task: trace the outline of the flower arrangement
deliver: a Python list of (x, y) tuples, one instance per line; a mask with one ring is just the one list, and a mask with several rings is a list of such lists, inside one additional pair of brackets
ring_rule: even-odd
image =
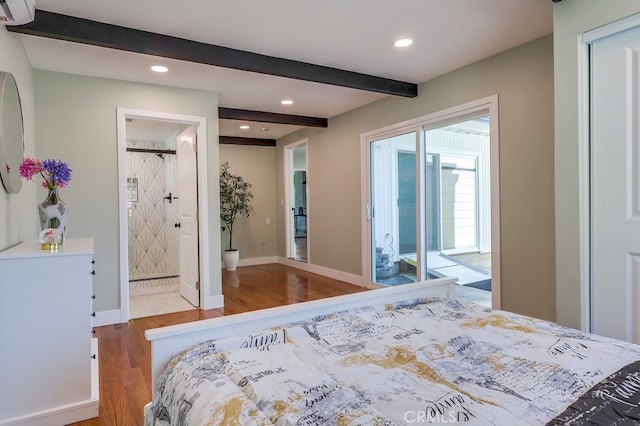
[(71, 178), (71, 170), (66, 163), (60, 160), (52, 159), (41, 160), (37, 159), (33, 159), (26, 157), (19, 167), (20, 175), (22, 178), (30, 181), (33, 180), (33, 176), (39, 173), (43, 179), (42, 186), (50, 191), (56, 189), (66, 187)]

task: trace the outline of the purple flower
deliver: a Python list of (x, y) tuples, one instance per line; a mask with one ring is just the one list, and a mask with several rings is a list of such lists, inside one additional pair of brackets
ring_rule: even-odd
[(50, 190), (60, 188), (66, 187), (71, 178), (71, 170), (66, 163), (60, 160), (53, 159), (49, 159), (41, 161), (37, 159), (26, 158), (20, 165), (20, 173), (21, 177), (27, 180), (31, 180), (36, 173), (39, 173), (43, 178), (42, 186)]
[(42, 160), (43, 174), (46, 184), (43, 181), (43, 185), (50, 189), (67, 187), (66, 186), (71, 177), (71, 170), (66, 163), (59, 160), (52, 159)]

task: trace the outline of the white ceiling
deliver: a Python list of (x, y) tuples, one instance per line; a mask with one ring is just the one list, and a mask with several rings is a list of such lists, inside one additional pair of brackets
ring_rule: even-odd
[[(448, 72), (548, 34), (552, 32), (552, 1), (545, 0), (325, 0), (321, 2), (308, 0), (109, 0), (36, 0), (38, 9), (174, 36), (221, 46), (415, 83), (421, 83)], [(329, 118), (380, 99), (388, 95), (240, 71), (20, 34), (33, 68), (85, 75), (213, 91), (219, 93), (219, 106), (225, 107)], [(274, 138), (296, 131), (298, 127), (253, 122), (249, 131), (238, 130), (239, 121), (221, 120), (221, 135)], [(393, 41), (404, 37), (411, 37), (415, 44), (403, 50), (393, 47)], [(169, 73), (157, 74), (148, 70), (153, 63), (169, 66)], [(293, 98), (293, 106), (281, 106), (280, 99)]]

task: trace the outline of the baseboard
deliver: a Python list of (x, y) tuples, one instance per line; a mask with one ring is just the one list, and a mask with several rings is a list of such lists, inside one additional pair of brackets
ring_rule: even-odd
[(240, 259), (238, 265), (239, 266), (252, 266), (266, 264), (274, 263), (278, 263), (278, 257), (276, 256), (271, 256), (269, 257), (250, 258)]
[(122, 323), (121, 314), (121, 310), (117, 309), (118, 310), (102, 311), (96, 312), (92, 324), (93, 327), (99, 327), (109, 325)]
[(284, 265), (331, 278), (361, 287), (365, 286), (362, 276), (321, 266), (298, 261), (283, 257), (278, 257), (276, 262)]
[(0, 426), (18, 425), (23, 426), (65, 425), (92, 418), (98, 417), (98, 409), (99, 403), (98, 399), (92, 399), (57, 407), (9, 419), (0, 420)]
[(250, 258), (240, 259), (238, 266), (251, 266), (274, 263), (277, 263), (331, 278), (361, 287), (365, 286), (362, 276), (321, 266), (293, 260), (288, 258), (277, 256), (270, 256), (272, 257)]
[[(121, 310), (111, 310), (109, 311), (100, 311), (95, 313), (95, 317), (92, 324), (93, 327), (98, 327), (122, 323)], [(224, 307), (224, 295), (215, 295), (207, 297), (202, 306), (202, 309), (214, 309)]]
[(214, 309), (224, 307), (224, 295), (215, 295), (213, 296), (208, 296), (204, 302), (202, 308), (206, 310), (209, 309)]

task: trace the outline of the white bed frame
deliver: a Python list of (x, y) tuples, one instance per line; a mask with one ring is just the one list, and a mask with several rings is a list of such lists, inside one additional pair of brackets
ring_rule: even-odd
[(197, 344), (210, 340), (230, 337), (262, 330), (272, 327), (328, 313), (366, 306), (376, 303), (390, 303), (424, 297), (438, 296), (453, 299), (455, 295), (454, 283), (458, 278), (446, 277), (423, 282), (383, 288), (362, 292), (260, 310), (153, 329), (144, 331), (146, 339), (151, 342), (151, 359), (152, 389), (155, 397), (156, 383), (161, 373), (172, 357)]

